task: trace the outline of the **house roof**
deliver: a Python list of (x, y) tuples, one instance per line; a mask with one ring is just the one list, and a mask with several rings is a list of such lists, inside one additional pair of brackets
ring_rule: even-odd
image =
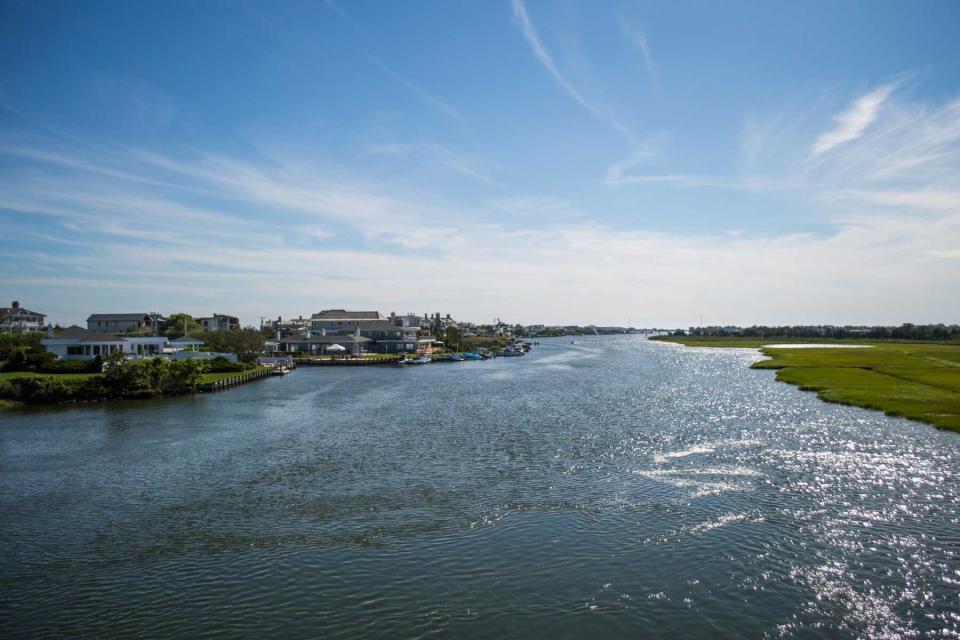
[(0, 319), (8, 318), (12, 318), (23, 315), (29, 315), (45, 317), (45, 314), (28, 310), (21, 307), (15, 308), (12, 307), (8, 308), (0, 308)]
[(53, 337), (57, 339), (77, 339), (82, 338), (92, 333), (86, 329), (76, 325), (73, 325), (56, 333)]
[(119, 337), (112, 334), (100, 332), (89, 332), (91, 333), (80, 340), (81, 342), (98, 343), (108, 342), (115, 343), (124, 343), (128, 341), (123, 338)]
[(362, 343), (371, 342), (370, 338), (362, 337), (357, 337), (353, 335), (316, 335), (308, 338), (303, 336), (292, 336), (281, 338), (280, 343), (286, 344), (312, 343), (317, 344), (339, 344)]
[(350, 311), (339, 309), (324, 310), (312, 315), (312, 320), (385, 320), (386, 318), (377, 311)]
[(107, 333), (90, 331), (78, 326), (74, 325), (57, 333), (52, 337), (55, 339), (72, 339), (81, 342), (95, 342), (99, 343), (108, 342), (126, 342), (126, 339)]
[(126, 313), (122, 314), (91, 314), (87, 320), (88, 322), (95, 321), (137, 321), (150, 316), (146, 313)]

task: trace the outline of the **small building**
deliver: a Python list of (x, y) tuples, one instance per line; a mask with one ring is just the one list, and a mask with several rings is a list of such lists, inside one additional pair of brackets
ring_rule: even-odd
[(187, 335), (185, 335), (170, 341), (169, 340), (169, 345), (172, 350), (177, 351), (187, 350), (194, 351), (204, 346), (205, 342), (203, 340)]
[(28, 310), (20, 306), (19, 301), (12, 301), (10, 308), (0, 308), (0, 333), (6, 332), (23, 333), (43, 330), (45, 325), (45, 314), (40, 313)]
[(219, 314), (214, 314), (210, 317), (198, 318), (195, 319), (202, 327), (205, 332), (234, 330), (240, 328), (240, 322), (238, 317)]
[(119, 314), (91, 314), (87, 320), (87, 331), (103, 332), (116, 334), (134, 332), (153, 333), (162, 319), (158, 314), (138, 313), (121, 313)]

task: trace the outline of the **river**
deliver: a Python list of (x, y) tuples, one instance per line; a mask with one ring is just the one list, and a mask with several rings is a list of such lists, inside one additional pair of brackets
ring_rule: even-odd
[(0, 636), (7, 638), (463, 637), (867, 638), (958, 637), (960, 622), (960, 435), (853, 407), (827, 404), (748, 365), (761, 356), (754, 350), (695, 349), (628, 336), (545, 340), (527, 357), (413, 367), (305, 368), (214, 395), (1, 413), (0, 422)]

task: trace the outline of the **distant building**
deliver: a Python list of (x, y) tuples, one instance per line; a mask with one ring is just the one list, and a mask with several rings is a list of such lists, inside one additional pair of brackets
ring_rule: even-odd
[(240, 328), (240, 322), (238, 317), (218, 314), (213, 314), (212, 317), (197, 318), (195, 319), (201, 326), (205, 332), (220, 331), (226, 331)]
[(91, 314), (87, 320), (87, 331), (102, 332), (117, 334), (131, 332), (154, 332), (162, 318), (159, 314), (137, 313), (123, 313), (119, 314)]
[(0, 332), (5, 332), (22, 333), (43, 330), (45, 325), (44, 320), (46, 316), (44, 314), (28, 310), (21, 307), (19, 301), (12, 301), (10, 308), (0, 308)]

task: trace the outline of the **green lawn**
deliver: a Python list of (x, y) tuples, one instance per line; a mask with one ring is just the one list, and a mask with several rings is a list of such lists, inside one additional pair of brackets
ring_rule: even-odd
[(868, 344), (873, 346), (856, 349), (832, 348), (762, 348), (763, 353), (771, 358), (753, 363), (752, 368), (777, 370), (777, 380), (797, 385), (802, 389), (815, 391), (822, 400), (883, 411), (888, 414), (925, 422), (941, 428), (960, 431), (960, 345), (949, 343), (878, 341), (861, 340), (755, 339), (713, 337), (705, 338), (686, 336), (666, 340), (692, 346), (726, 347), (730, 348), (761, 347), (766, 344), (805, 343), (827, 342), (841, 344)]
[(94, 373), (71, 373), (55, 374), (28, 372), (0, 372), (0, 383), (13, 378), (28, 377), (56, 377), (60, 379), (67, 380), (87, 379), (102, 374)]

